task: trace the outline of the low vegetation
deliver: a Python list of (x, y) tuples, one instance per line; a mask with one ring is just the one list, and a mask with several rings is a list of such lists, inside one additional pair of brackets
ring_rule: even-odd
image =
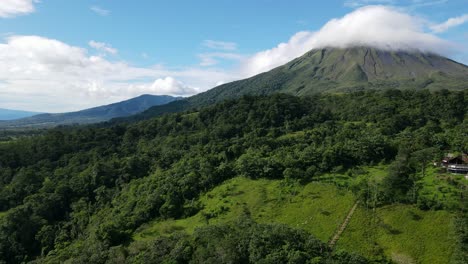
[(364, 256), (371, 257), (381, 254), (387, 256), (398, 263), (448, 263), (456, 249), (456, 242), (455, 229), (453, 225), (454, 217), (452, 213), (445, 211), (423, 211), (412, 205), (401, 205), (395, 205), (385, 206), (376, 210), (360, 207), (353, 217), (347, 229), (343, 234), (338, 243), (336, 248), (341, 248)]

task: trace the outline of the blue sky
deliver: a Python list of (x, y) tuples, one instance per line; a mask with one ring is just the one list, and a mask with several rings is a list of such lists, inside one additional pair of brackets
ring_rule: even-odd
[[(441, 53), (468, 65), (468, 0), (334, 0), (330, 1), (272, 0), (161, 1), (139, 0), (126, 1), (96, 0), (1, 0), (0, 5), (0, 72), (0, 108), (18, 109), (55, 112), (70, 111), (126, 99), (144, 93), (181, 95), (187, 96), (209, 89), (218, 84), (250, 76), (268, 70), (300, 55), (308, 49), (334, 43), (340, 43), (345, 46), (356, 40), (351, 36), (347, 39), (336, 38), (340, 32), (357, 32), (369, 30), (378, 32), (377, 41), (370, 35), (361, 36), (373, 43), (388, 41), (389, 35), (396, 36), (393, 46), (403, 44), (411, 47)], [(414, 32), (414, 39), (401, 30), (409, 28)], [(365, 8), (369, 5), (383, 5), (385, 9)], [(380, 25), (379, 21), (388, 21), (388, 25)], [(346, 28), (356, 24), (356, 28)]]

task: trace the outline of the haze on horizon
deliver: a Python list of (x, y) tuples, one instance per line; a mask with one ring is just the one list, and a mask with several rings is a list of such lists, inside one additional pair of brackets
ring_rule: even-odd
[[(466, 64), (468, 60), (468, 27), (468, 6), (464, 10), (457, 7), (457, 1), (423, 1), (411, 1), (383, 0), (339, 1), (343, 7), (335, 13), (327, 10), (328, 21), (322, 22), (317, 17), (313, 24), (293, 15), (296, 9), (283, 11), (289, 14), (279, 19), (292, 33), (295, 28), (306, 28), (289, 35), (289, 39), (283, 37), (287, 34), (283, 32), (266, 37), (273, 43), (281, 44), (256, 43), (246, 47), (251, 40), (241, 35), (249, 33), (247, 28), (237, 34), (230, 34), (228, 39), (218, 38), (220, 29), (207, 29), (205, 33), (206, 38), (200, 42), (190, 38), (187, 45), (198, 46), (192, 56), (183, 56), (184, 51), (180, 43), (175, 43), (173, 54), (167, 54), (169, 61), (158, 61), (158, 49), (143, 51), (137, 59), (128, 52), (134, 47), (126, 47), (125, 42), (113, 43), (105, 38), (81, 40), (85, 45), (59, 38), (59, 34), (42, 34), (28, 29), (28, 19), (34, 20), (56, 5), (58, 1), (7, 0), (0, 3), (0, 19), (6, 21), (23, 21), (23, 28), (10, 32), (2, 32), (3, 38), (0, 43), (0, 108), (16, 109), (46, 112), (66, 112), (120, 101), (143, 94), (189, 96), (206, 90), (223, 83), (252, 76), (284, 64), (312, 49), (327, 47), (346, 48), (356, 46), (369, 46), (387, 50), (416, 50), (444, 55)], [(88, 12), (104, 25), (120, 14), (117, 6), (93, 6), (82, 6), (82, 12)], [(141, 25), (142, 42), (148, 42), (145, 36), (153, 33), (150, 25)], [(306, 20), (312, 20), (320, 13), (311, 9)], [(434, 12), (434, 8), (445, 11), (444, 15)], [(290, 26), (292, 18), (299, 26)], [(186, 29), (180, 26), (180, 34), (184, 34)], [(163, 39), (159, 41), (171, 42), (171, 38)], [(178, 63), (171, 64), (171, 58)], [(89, 36), (83, 32), (83, 38)], [(260, 40), (264, 36), (257, 35)], [(252, 32), (259, 29), (251, 28)]]

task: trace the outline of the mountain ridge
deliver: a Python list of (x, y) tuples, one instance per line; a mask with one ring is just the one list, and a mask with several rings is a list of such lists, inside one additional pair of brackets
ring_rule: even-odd
[(91, 108), (73, 112), (50, 114), (52, 113), (46, 113), (20, 119), (8, 121), (0, 121), (0, 128), (25, 127), (51, 127), (59, 125), (84, 124), (89, 124), (107, 121), (113, 118), (128, 116), (139, 113), (153, 106), (164, 104), (181, 99), (180, 97), (174, 97), (166, 95), (153, 95), (145, 94), (134, 98), (106, 105)]
[(10, 109), (0, 108), (0, 121), (12, 120), (17, 119), (23, 118), (35, 115), (42, 114), (39, 112), (28, 111), (22, 110), (16, 110)]

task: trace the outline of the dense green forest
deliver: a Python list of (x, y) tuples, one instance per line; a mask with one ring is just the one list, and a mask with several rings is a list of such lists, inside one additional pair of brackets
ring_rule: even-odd
[[(373, 208), (397, 203), (413, 204), (423, 210), (447, 210), (457, 215), (457, 254), (451, 261), (466, 264), (467, 245), (466, 216), (463, 191), (450, 198), (423, 193), (420, 179), (431, 162), (440, 159), (447, 152), (468, 152), (468, 91), (452, 92), (445, 90), (435, 92), (388, 90), (298, 97), (282, 94), (267, 96), (248, 96), (188, 112), (168, 114), (135, 123), (53, 129), (41, 135), (0, 144), (0, 262), (17, 263), (33, 261), (39, 263), (125, 263), (379, 263), (389, 262), (388, 258), (379, 252), (371, 259), (341, 251), (331, 251), (324, 243), (305, 231), (274, 223), (264, 224), (256, 223), (247, 212), (231, 223), (203, 227), (190, 234), (182, 232), (167, 236), (156, 236), (143, 243), (132, 243), (134, 233), (143, 224), (153, 221), (188, 218), (203, 209), (196, 199), (229, 179), (239, 176), (255, 179), (275, 179), (302, 184), (321, 180), (322, 175), (332, 172), (348, 174), (351, 180), (338, 183), (340, 188), (350, 188), (362, 205)], [(384, 177), (379, 183), (369, 183), (359, 178), (359, 167), (380, 164), (389, 167)], [(467, 186), (462, 181), (450, 181), (457, 191)]]
[(16, 140), (20, 138), (31, 137), (40, 135), (45, 133), (48, 130), (42, 129), (23, 129), (19, 128), (17, 129), (0, 129), (0, 143)]

